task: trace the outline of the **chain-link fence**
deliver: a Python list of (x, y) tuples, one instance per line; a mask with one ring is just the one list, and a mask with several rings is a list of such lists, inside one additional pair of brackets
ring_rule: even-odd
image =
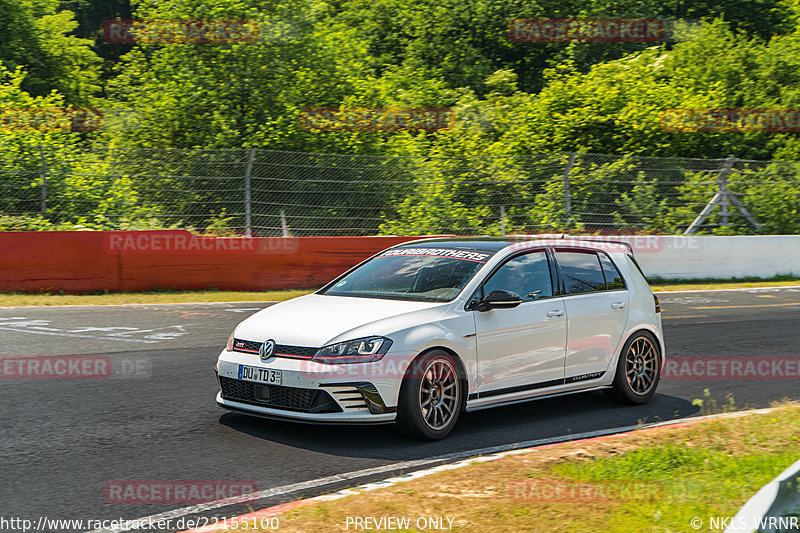
[(502, 157), (403, 157), (325, 154), (259, 150), (55, 149), (32, 147), (0, 154), (0, 229), (24, 229), (76, 227), (103, 229), (187, 228), (206, 233), (270, 236), (316, 236), (443, 233), (472, 234), (539, 233), (552, 231), (698, 233), (800, 233), (800, 163), (740, 160), (733, 157), (717, 159), (664, 158), (591, 154), (517, 155)]

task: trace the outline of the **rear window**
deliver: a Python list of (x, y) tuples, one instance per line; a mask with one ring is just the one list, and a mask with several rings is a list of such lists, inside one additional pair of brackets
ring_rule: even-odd
[(636, 267), (639, 272), (646, 281), (648, 279), (638, 262), (635, 257), (632, 253), (627, 254), (627, 256), (632, 262)]
[(601, 264), (596, 253), (592, 252), (555, 252), (565, 284), (566, 293), (576, 294), (606, 290), (606, 283)]
[(616, 267), (610, 259), (605, 253), (600, 253), (598, 254), (606, 281), (607, 289), (610, 290), (624, 289), (625, 285), (624, 280)]

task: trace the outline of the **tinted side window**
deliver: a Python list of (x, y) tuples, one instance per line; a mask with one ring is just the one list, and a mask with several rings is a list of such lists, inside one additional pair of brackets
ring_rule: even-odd
[(625, 289), (625, 284), (623, 278), (613, 263), (607, 255), (603, 253), (598, 253), (605, 277), (608, 290)]
[(557, 252), (556, 255), (565, 283), (566, 292), (571, 294), (582, 293), (605, 290), (606, 286), (604, 275), (597, 254), (592, 252)]
[(484, 294), (488, 294), (493, 290), (509, 290), (521, 296), (525, 302), (553, 295), (553, 291), (548, 262), (545, 252), (532, 252), (513, 258), (500, 267), (484, 285)]

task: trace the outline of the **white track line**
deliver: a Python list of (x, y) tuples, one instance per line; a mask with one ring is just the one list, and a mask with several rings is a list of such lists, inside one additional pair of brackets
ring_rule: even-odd
[(20, 332), (43, 335), (85, 338), (99, 340), (105, 340), (125, 342), (144, 343), (156, 343), (159, 341), (155, 340), (133, 339), (120, 337), (98, 336), (83, 335), (71, 333), (59, 333), (43, 331), (39, 331), (23, 328), (6, 327), (2, 326), (0, 330)]
[[(423, 466), (434, 463), (524, 449), (550, 444), (554, 444), (623, 433), (635, 430), (716, 418), (734, 418), (751, 414), (772, 412), (771, 408), (671, 420), (648, 424), (625, 426), (555, 437), (525, 441), (446, 454), (426, 459), (406, 461), (334, 475), (303, 482), (266, 489), (248, 496), (248, 500), (252, 502), (269, 497), (279, 496), (312, 488), (318, 488), (332, 484), (389, 472)], [(122, 524), (115, 528), (93, 530), (87, 533), (119, 533), (132, 530), (136, 522), (140, 523), (144, 522), (149, 523), (205, 512), (237, 503), (227, 499), (184, 507), (137, 519), (128, 520), (128, 525)]]
[(0, 310), (21, 309), (39, 309), (62, 308), (90, 308), (101, 309), (115, 307), (143, 307), (166, 306), (195, 306), (218, 305), (227, 305), (225, 304), (238, 305), (244, 304), (248, 305), (269, 304), (280, 303), (277, 301), (263, 300), (253, 300), (251, 301), (195, 302), (154, 303), (140, 303), (118, 304), (104, 304), (62, 305), (32, 305), (11, 307), (13, 306), (0, 307)]

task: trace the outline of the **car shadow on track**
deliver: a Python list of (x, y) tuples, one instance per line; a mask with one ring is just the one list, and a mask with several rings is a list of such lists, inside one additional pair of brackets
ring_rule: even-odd
[(462, 416), (451, 434), (445, 439), (434, 442), (415, 441), (398, 435), (391, 424), (374, 426), (340, 425), (315, 425), (263, 419), (238, 413), (226, 413), (219, 418), (221, 424), (242, 433), (267, 441), (333, 455), (398, 461), (419, 459), (482, 448), (634, 425), (640, 422), (650, 423), (684, 418), (698, 414), (698, 407), (683, 399), (665, 394), (656, 394), (649, 403), (639, 406), (622, 405), (608, 400), (601, 392), (591, 392), (577, 395), (530, 402), (468, 413)]

